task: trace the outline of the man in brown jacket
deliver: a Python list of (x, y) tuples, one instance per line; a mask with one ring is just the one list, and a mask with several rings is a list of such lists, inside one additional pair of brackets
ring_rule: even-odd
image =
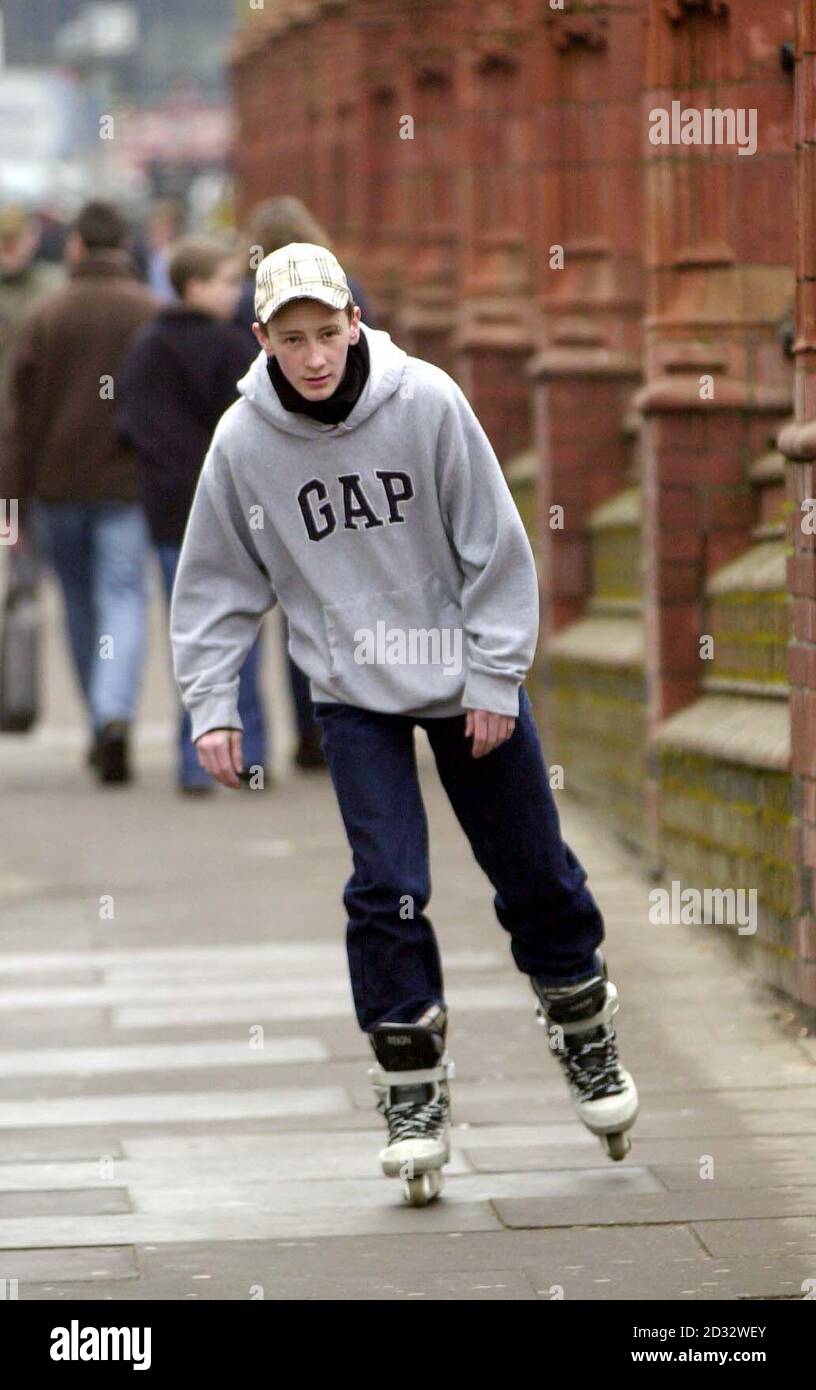
[(69, 644), (94, 736), (90, 758), (103, 782), (128, 780), (128, 738), (141, 682), (146, 642), (148, 532), (138, 493), (134, 456), (116, 435), (116, 374), (131, 337), (158, 312), (158, 302), (138, 280), (125, 246), (127, 228), (117, 209), (104, 202), (92, 202), (81, 211), (65, 249), (72, 280), (64, 289), (40, 302), (20, 324), (10, 371), (7, 435), (0, 465), (0, 497), (18, 500), (22, 540), (30, 520), (28, 504), (35, 500), (46, 532), (51, 560), (62, 585)]

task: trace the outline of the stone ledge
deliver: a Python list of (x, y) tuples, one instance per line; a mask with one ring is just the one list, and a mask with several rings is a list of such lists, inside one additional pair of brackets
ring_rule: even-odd
[(766, 540), (754, 545), (745, 553), (721, 568), (707, 582), (706, 591), (709, 596), (739, 592), (787, 592), (787, 560), (785, 544), (778, 540)]
[(533, 446), (515, 455), (507, 463), (504, 468), (505, 479), (508, 485), (537, 481), (539, 469), (538, 452)]
[(588, 524), (589, 529), (594, 532), (602, 532), (608, 530), (638, 529), (641, 525), (641, 486), (633, 486), (614, 496), (594, 509), (589, 517)]
[(707, 695), (666, 720), (655, 734), (655, 743), (663, 748), (678, 748), (721, 760), (781, 771), (790, 771), (790, 717), (787, 703), (776, 699), (762, 699), (722, 695)]
[(808, 462), (816, 459), (816, 421), (789, 423), (779, 433), (777, 440), (778, 448), (789, 462)]
[(607, 617), (634, 617), (641, 621), (644, 605), (641, 596), (632, 594), (626, 597), (594, 596), (589, 599), (587, 606), (588, 616)]
[(755, 462), (749, 467), (749, 475), (752, 482), (759, 484), (774, 482), (783, 482), (786, 475), (786, 459), (777, 448), (771, 448), (757, 458)]
[(790, 695), (790, 685), (785, 681), (774, 683), (750, 680), (737, 677), (719, 676), (709, 676), (702, 681), (703, 690), (709, 693), (768, 698), (783, 701), (789, 700)]
[(642, 667), (644, 658), (644, 640), (642, 623), (631, 617), (584, 617), (555, 635), (546, 646), (545, 659), (557, 658), (603, 666)]

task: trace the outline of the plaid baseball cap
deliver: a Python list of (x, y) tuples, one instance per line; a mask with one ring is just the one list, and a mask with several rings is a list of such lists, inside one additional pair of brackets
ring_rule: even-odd
[(290, 243), (266, 257), (259, 266), (256, 274), (255, 311), (258, 322), (265, 325), (278, 310), (291, 300), (305, 297), (315, 299), (334, 309), (345, 309), (352, 298), (346, 275), (333, 253), (324, 247), (309, 243)]

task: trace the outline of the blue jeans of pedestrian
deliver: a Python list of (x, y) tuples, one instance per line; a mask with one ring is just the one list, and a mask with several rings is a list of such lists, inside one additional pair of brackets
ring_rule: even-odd
[(511, 952), (519, 970), (548, 984), (568, 984), (585, 978), (595, 967), (595, 951), (605, 935), (601, 913), (586, 884), (586, 872), (563, 838), (528, 694), (521, 687), (518, 718), (511, 738), (487, 755), (475, 760), (464, 734), (465, 716), (421, 719), (369, 711), (355, 706), (316, 701), (314, 709), (353, 858), (353, 871), (342, 896), (348, 917), (347, 945), (353, 997), (360, 1027), (367, 1031), (380, 1022), (411, 1022), (431, 1003), (444, 1004), (442, 967), (433, 928), (425, 911), (430, 895), (427, 821), (418, 779), (413, 732), (417, 722), (427, 733), (442, 784), (478, 863), (496, 890), (493, 901), (497, 919), (511, 937)]
[(94, 732), (98, 734), (112, 720), (133, 720), (140, 690), (146, 652), (148, 528), (140, 503), (110, 500), (95, 502), (37, 503), (38, 523), (44, 529), (48, 558), (62, 587), (69, 645), (78, 681)]
[[(243, 724), (243, 760), (245, 768), (256, 766), (268, 767), (268, 747), (267, 724), (260, 685), (261, 641), (260, 635), (248, 654), (239, 676), (238, 712)], [(209, 785), (213, 779), (201, 768), (191, 736), (191, 720), (186, 710), (181, 711), (177, 738), (178, 750), (178, 781), (185, 786)], [(166, 595), (169, 604), (181, 549), (181, 545), (164, 543), (156, 546)]]

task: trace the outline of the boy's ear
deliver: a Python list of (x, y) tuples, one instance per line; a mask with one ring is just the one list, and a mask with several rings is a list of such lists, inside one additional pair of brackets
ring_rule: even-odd
[(268, 355), (272, 355), (270, 340), (264, 328), (259, 322), (255, 321), (252, 325), (252, 332), (260, 346)]

